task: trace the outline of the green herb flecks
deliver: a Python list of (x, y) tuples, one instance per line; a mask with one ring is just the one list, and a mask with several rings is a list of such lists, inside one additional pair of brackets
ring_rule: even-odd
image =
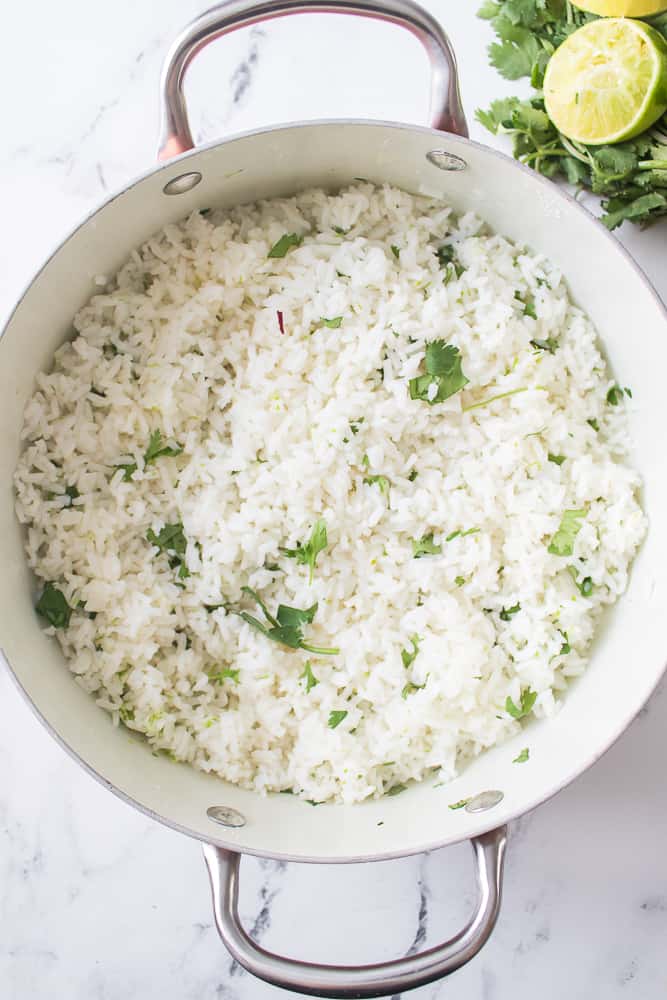
[(528, 391), (528, 387), (520, 387), (518, 388), (497, 394), (479, 402), (467, 405), (462, 407), (462, 412), (469, 412), (489, 405), (493, 403)]
[(304, 238), (296, 233), (289, 233), (282, 236), (271, 248), (267, 256), (269, 259), (276, 258), (284, 258), (291, 248), (300, 246)]
[(613, 385), (608, 391), (606, 396), (606, 400), (610, 405), (617, 406), (623, 401), (625, 395), (631, 398), (632, 397), (632, 393), (630, 389), (626, 387), (624, 389), (617, 385)]
[(413, 556), (416, 560), (428, 555), (440, 555), (442, 552), (442, 546), (433, 542), (434, 537), (433, 532), (423, 535), (420, 539), (412, 540)]
[(426, 344), (424, 363), (426, 373), (409, 380), (410, 399), (424, 401), (431, 405), (444, 401), (462, 389), (469, 381), (462, 371), (462, 359), (458, 348), (440, 339)]
[(309, 583), (312, 583), (314, 571), (319, 553), (325, 550), (328, 543), (326, 523), (323, 519), (318, 519), (313, 526), (309, 540), (305, 543), (297, 542), (297, 547), (292, 549), (283, 547), (279, 548), (283, 555), (296, 560), (297, 564), (309, 566)]
[(338, 727), (342, 721), (348, 716), (348, 710), (334, 710), (330, 712), (327, 724), (329, 728), (334, 729)]
[(36, 612), (55, 628), (65, 628), (69, 626), (72, 610), (62, 592), (51, 582), (47, 582), (36, 605)]
[(594, 587), (591, 576), (587, 576), (580, 580), (578, 571), (575, 566), (569, 565), (567, 569), (582, 596), (588, 598), (592, 594)]
[(516, 720), (520, 720), (530, 714), (537, 698), (537, 693), (533, 691), (528, 687), (521, 692), (520, 702), (517, 708), (511, 697), (507, 697), (505, 705), (505, 709), (510, 716)]
[(172, 524), (166, 524), (156, 536), (152, 528), (147, 531), (146, 538), (151, 544), (157, 547), (159, 551), (170, 554), (169, 563), (172, 568), (178, 568), (178, 577), (180, 581), (190, 576), (185, 560), (185, 556), (187, 545), (187, 540), (184, 534), (182, 522)]
[(521, 609), (521, 605), (518, 601), (516, 604), (508, 608), (502, 608), (499, 615), (500, 620), (507, 622), (509, 622), (515, 614), (517, 614)]
[(569, 556), (573, 554), (575, 540), (582, 527), (582, 520), (588, 512), (584, 509), (573, 509), (564, 511), (558, 530), (552, 538), (548, 547), (548, 552), (558, 556)]
[(341, 327), (343, 320), (343, 316), (335, 316), (337, 317), (329, 318), (321, 317), (319, 321), (320, 325), (327, 328), (332, 329), (338, 329)]
[(426, 687), (426, 683), (420, 685), (415, 683), (409, 680), (404, 686), (401, 693), (402, 698), (405, 700), (411, 695), (422, 689)]
[(415, 660), (419, 652), (420, 636), (416, 634), (410, 637), (409, 641), (412, 646), (412, 650), (406, 649), (401, 650), (401, 657), (404, 668), (408, 669)]
[(460, 278), (465, 269), (458, 259), (455, 247), (450, 244), (444, 244), (437, 249), (436, 254), (440, 266), (444, 271), (443, 283), (447, 284), (455, 278)]
[(309, 693), (311, 689), (319, 684), (319, 680), (313, 673), (310, 660), (305, 663), (303, 672), (299, 678), (305, 681), (305, 689), (306, 693)]
[(463, 586), (466, 582), (465, 578), (464, 577), (459, 575), (455, 577), (455, 581), (454, 581), (456, 586), (459, 587)]
[[(182, 453), (182, 448), (179, 444), (168, 445), (162, 435), (161, 430), (157, 430), (151, 433), (148, 446), (144, 454), (144, 465), (147, 467), (163, 457), (174, 457)], [(115, 468), (124, 470), (123, 480), (127, 482), (132, 480), (134, 474), (137, 470), (137, 463), (118, 464)]]
[(449, 804), (448, 808), (453, 811), (462, 809), (470, 802), (470, 798), (466, 798), (458, 801), (454, 803)]
[(225, 666), (222, 670), (207, 672), (207, 676), (212, 683), (221, 684), (226, 680), (231, 680), (234, 684), (239, 684), (240, 669), (233, 669)]
[(377, 485), (379, 488), (381, 494), (388, 495), (390, 486), (390, 480), (386, 477), (382, 475), (371, 475), (363, 478), (363, 483), (370, 486)]
[(513, 759), (512, 763), (523, 763), (529, 761), (530, 753), (529, 748), (525, 748), (520, 751), (517, 757)]
[(554, 338), (547, 338), (545, 339), (532, 339), (530, 343), (537, 351), (549, 352), (554, 355), (559, 346), (559, 342)]
[(304, 641), (303, 628), (313, 622), (318, 606), (317, 602), (307, 609), (294, 608), (280, 604), (274, 617), (259, 595), (249, 587), (245, 586), (241, 590), (259, 605), (266, 620), (266, 625), (246, 611), (238, 610), (233, 611), (251, 626), (273, 641), (292, 649), (302, 649), (317, 655), (336, 655), (341, 651), (337, 648), (316, 647)]
[(568, 655), (571, 651), (571, 647), (569, 642), (568, 633), (565, 631), (559, 630), (560, 634), (563, 639), (559, 652), (559, 655)]
[(475, 527), (470, 529), (464, 530), (456, 530), (452, 532), (445, 538), (445, 542), (450, 542), (458, 537), (462, 538), (470, 536), (475, 534), (480, 533), (480, 528)]
[(566, 456), (554, 454), (550, 452), (548, 454), (548, 461), (557, 465), (557, 466), (561, 466), (566, 460)]
[(397, 246), (392, 244), (391, 247), (391, 251), (394, 257), (398, 260), (400, 257), (400, 248)]
[(385, 793), (386, 796), (395, 796), (407, 790), (407, 785), (400, 783), (390, 787)]
[[(523, 305), (523, 314), (533, 319), (537, 320), (537, 315), (534, 303), (525, 299), (519, 291), (515, 291), (515, 299)], [(531, 341), (531, 343), (538, 343), (535, 341)]]

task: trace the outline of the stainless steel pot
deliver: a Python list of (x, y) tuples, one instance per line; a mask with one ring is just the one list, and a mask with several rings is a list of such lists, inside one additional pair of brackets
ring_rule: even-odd
[[(443, 977), (473, 958), (489, 937), (499, 912), (506, 823), (550, 797), (593, 763), (623, 731), (652, 692), (664, 670), (666, 645), (659, 615), (667, 605), (667, 581), (663, 556), (667, 548), (667, 477), (659, 448), (667, 354), (667, 316), (658, 298), (630, 257), (600, 224), (556, 186), (504, 156), (468, 140), (452, 51), (443, 31), (430, 15), (408, 0), (234, 0), (204, 14), (179, 37), (168, 56), (162, 86), (161, 164), (108, 200), (65, 240), (36, 276), (17, 305), (0, 342), (0, 467), (5, 485), (0, 506), (0, 529), (5, 540), (5, 567), (0, 583), (0, 619), (4, 656), (20, 689), (53, 736), (95, 777), (111, 791), (156, 820), (202, 841), (211, 881), (216, 922), (227, 949), (247, 970), (271, 983), (300, 992), (333, 997), (370, 997), (401, 992)], [(335, 188), (359, 176), (446, 198), (459, 211), (474, 210), (500, 232), (549, 256), (563, 268), (573, 295), (598, 325), (612, 365), (634, 389), (633, 460), (645, 478), (645, 508), (652, 522), (649, 538), (636, 562), (629, 590), (602, 629), (587, 673), (574, 684), (555, 720), (533, 723), (519, 739), (531, 745), (530, 767), (511, 767), (519, 742), (486, 752), (443, 792), (427, 781), (397, 797), (350, 807), (324, 806), (315, 810), (295, 797), (261, 797), (179, 764), (153, 757), (147, 745), (112, 727), (109, 719), (73, 681), (55, 644), (41, 633), (34, 614), (32, 590), (9, 486), (19, 450), (23, 408), (39, 371), (49, 366), (54, 350), (70, 332), (72, 315), (93, 294), (95, 275), (114, 273), (134, 247), (161, 227), (199, 207), (228, 206), (320, 185)], [(275, 17), (314, 11), (356, 14), (391, 22), (412, 32), (423, 43), (432, 64), (431, 129), (395, 123), (345, 120), (300, 123), (252, 132), (194, 150), (182, 93), (183, 77), (191, 60), (208, 42), (235, 29)], [(270, 954), (251, 940), (238, 918), (237, 900), (240, 857), (245, 853), (303, 862), (344, 862), (395, 858), (465, 840), (471, 840), (477, 865), (478, 902), (469, 923), (456, 937), (426, 952), (391, 962), (356, 968), (322, 966)], [(466, 809), (451, 811), (448, 803), (470, 797)]]

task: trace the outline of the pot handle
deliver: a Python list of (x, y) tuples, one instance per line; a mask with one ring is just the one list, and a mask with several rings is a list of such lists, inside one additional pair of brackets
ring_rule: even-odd
[(417, 37), (426, 50), (431, 66), (431, 124), (433, 128), (463, 136), (469, 135), (461, 103), (455, 57), (450, 43), (444, 31), (434, 17), (412, 0), (230, 0), (209, 10), (190, 23), (174, 41), (165, 60), (161, 81), (161, 129), (158, 160), (168, 160), (193, 148), (194, 143), (189, 126), (183, 88), (185, 74), (191, 61), (209, 42), (238, 29), (290, 14), (311, 13), (341, 13), (363, 16), (399, 25)]
[(475, 912), (463, 930), (446, 942), (421, 953), (386, 962), (360, 966), (321, 965), (273, 954), (252, 940), (241, 923), (238, 911), (240, 854), (209, 844), (202, 846), (211, 883), (215, 921), (220, 937), (233, 958), (251, 974), (273, 985), (299, 993), (332, 998), (370, 998), (397, 994), (435, 981), (453, 972), (471, 960), (485, 944), (493, 930), (500, 910), (504, 853), (507, 833), (506, 827), (501, 827), (472, 839), (478, 887), (478, 901)]

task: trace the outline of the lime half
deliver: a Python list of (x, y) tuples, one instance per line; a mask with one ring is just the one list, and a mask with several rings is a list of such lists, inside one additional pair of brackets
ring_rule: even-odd
[(574, 32), (553, 54), (548, 64), (544, 81), (544, 95), (547, 112), (558, 129), (571, 139), (590, 145), (613, 143), (636, 136), (653, 124), (667, 109), (667, 41), (654, 29), (642, 22), (621, 18), (593, 20)]
[(582, 10), (606, 17), (646, 17), (661, 13), (667, 10), (667, 0), (572, 0), (573, 5)]

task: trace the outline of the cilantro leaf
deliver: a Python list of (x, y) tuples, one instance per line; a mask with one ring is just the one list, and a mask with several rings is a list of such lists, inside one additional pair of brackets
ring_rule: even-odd
[(455, 577), (455, 581), (454, 581), (456, 586), (459, 587), (463, 586), (466, 582), (465, 577), (459, 575)]
[(599, 423), (596, 418), (591, 418), (587, 420), (587, 422), (592, 428), (594, 430), (597, 432), (600, 430)]
[(523, 763), (529, 760), (530, 754), (529, 748), (525, 748), (520, 751), (517, 757), (513, 759), (512, 763)]
[(299, 678), (305, 680), (305, 690), (308, 694), (312, 688), (319, 684), (319, 679), (313, 674), (310, 659), (305, 664), (303, 672)]
[(341, 651), (337, 648), (316, 647), (304, 641), (303, 627), (312, 623), (318, 608), (317, 602), (307, 609), (300, 609), (280, 604), (274, 617), (258, 593), (246, 586), (242, 588), (242, 592), (252, 598), (259, 606), (266, 620), (266, 625), (245, 610), (234, 610), (234, 612), (251, 626), (271, 640), (289, 648), (306, 650), (317, 655), (336, 655)]
[(413, 558), (418, 559), (428, 555), (438, 555), (442, 553), (442, 549), (441, 545), (435, 544), (433, 540), (433, 531), (412, 542), (413, 552)]
[(405, 700), (407, 699), (409, 695), (413, 694), (417, 691), (423, 689), (426, 685), (425, 683), (421, 685), (415, 684), (414, 682), (408, 681), (404, 686), (401, 693), (402, 698)]
[(327, 548), (328, 542), (326, 522), (322, 519), (318, 519), (313, 526), (309, 540), (304, 544), (298, 541), (295, 549), (280, 547), (280, 551), (289, 558), (295, 559), (298, 565), (309, 565), (309, 583), (312, 583), (314, 571), (318, 555)]
[(240, 669), (233, 669), (225, 666), (222, 670), (212, 673), (208, 672), (207, 675), (212, 683), (222, 684), (227, 679), (232, 680), (235, 684), (239, 684)]
[(548, 454), (548, 461), (560, 466), (565, 462), (566, 456), (554, 454), (550, 452)]
[(408, 669), (412, 664), (416, 658), (419, 652), (420, 637), (415, 634), (409, 640), (412, 646), (412, 650), (406, 649), (401, 650), (401, 657), (404, 668)]
[(391, 245), (391, 251), (394, 257), (398, 260), (400, 257), (400, 249), (399, 247), (395, 245)]
[(553, 338), (547, 338), (545, 339), (532, 339), (530, 343), (536, 350), (545, 351), (549, 353), (554, 354), (556, 350), (559, 346), (559, 342)]
[(341, 327), (343, 320), (343, 316), (335, 316), (337, 317), (330, 318), (320, 317), (320, 324), (325, 327), (331, 329), (338, 329)]
[(372, 475), (363, 478), (363, 483), (367, 485), (378, 485), (381, 494), (388, 494), (390, 485), (390, 482), (388, 478), (382, 475)]
[(183, 450), (181, 446), (177, 444), (173, 446), (166, 445), (165, 441), (162, 437), (160, 430), (157, 430), (150, 435), (149, 443), (144, 456), (145, 465), (153, 464), (159, 457), (171, 457), (179, 455)]
[(520, 703), (518, 708), (514, 703), (511, 697), (507, 697), (505, 705), (505, 709), (512, 718), (519, 720), (530, 714), (537, 698), (537, 693), (533, 691), (528, 687), (521, 692)]
[(184, 534), (182, 522), (171, 524), (166, 524), (156, 536), (152, 528), (147, 531), (146, 538), (150, 543), (158, 548), (159, 552), (173, 553), (169, 561), (172, 568), (178, 568), (178, 577), (181, 581), (190, 575), (185, 560), (185, 554), (187, 546), (187, 540)]
[(559, 630), (561, 635), (564, 640), (559, 651), (559, 655), (568, 655), (571, 651), (571, 647), (569, 643), (568, 633), (561, 630)]
[(463, 808), (467, 805), (471, 798), (466, 798), (458, 801), (449, 805), (448, 808), (453, 811), (458, 810)]
[(348, 716), (348, 710), (334, 710), (330, 712), (327, 724), (329, 728), (334, 729)]
[(592, 578), (589, 576), (584, 577), (580, 582), (578, 579), (578, 572), (575, 566), (570, 565), (567, 568), (575, 584), (583, 597), (588, 597), (591, 595), (594, 588)]
[(582, 526), (582, 519), (585, 518), (587, 511), (584, 509), (575, 510), (567, 510), (563, 513), (560, 525), (557, 531), (552, 538), (548, 547), (548, 552), (558, 556), (568, 556), (573, 554), (574, 544), (576, 538)]
[(47, 582), (36, 605), (37, 613), (55, 628), (65, 628), (69, 626), (72, 610), (62, 592), (51, 582)]
[(515, 605), (507, 609), (503, 608), (500, 612), (499, 616), (502, 621), (510, 621), (513, 616), (521, 610), (521, 604), (517, 602)]
[(620, 404), (623, 400), (625, 394), (630, 398), (632, 397), (632, 393), (630, 389), (626, 387), (624, 389), (617, 385), (613, 385), (609, 390), (606, 397), (607, 402), (611, 405), (615, 406)]
[(303, 242), (303, 237), (295, 233), (289, 233), (282, 236), (271, 248), (267, 256), (269, 258), (284, 258), (289, 250), (294, 247), (298, 247)]
[(409, 390), (411, 399), (424, 401), (431, 405), (442, 402), (462, 389), (469, 381), (462, 371), (462, 359), (458, 348), (440, 339), (426, 344), (424, 363), (426, 374), (410, 379)]

